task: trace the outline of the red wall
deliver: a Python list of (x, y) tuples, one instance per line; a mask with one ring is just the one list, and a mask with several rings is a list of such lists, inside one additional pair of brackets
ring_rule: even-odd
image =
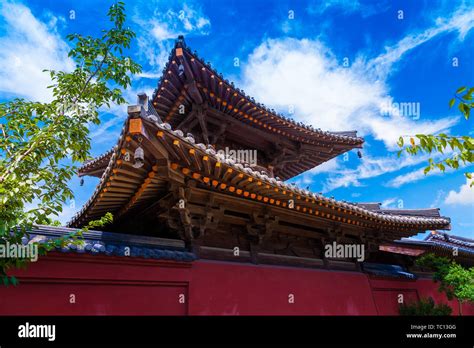
[[(373, 279), (362, 273), (338, 271), (331, 271), (211, 261), (196, 261), (192, 263), (74, 254), (51, 254), (38, 262), (31, 264), (27, 270), (19, 270), (13, 273), (19, 277), (21, 284), (16, 287), (0, 287), (0, 315), (182, 315), (186, 314), (197, 315), (383, 315), (398, 314), (398, 295), (403, 293), (405, 300), (431, 296), (437, 301), (448, 302), (437, 290), (437, 286), (430, 280), (407, 281), (403, 280)], [(464, 305), (463, 314), (474, 315), (474, 306)], [(457, 314), (457, 303), (453, 303), (454, 314)], [(76, 303), (70, 303), (73, 294)]]
[[(195, 264), (191, 273), (190, 290), (190, 312), (194, 314), (229, 314), (252, 315), (258, 314), (281, 315), (299, 314), (304, 315), (334, 315), (338, 314), (361, 315), (375, 314), (373, 300), (370, 295), (370, 286), (367, 278), (363, 273), (347, 272), (340, 272), (271, 266), (242, 264), (206, 261), (200, 261)], [(289, 303), (289, 294), (294, 295), (294, 303)]]

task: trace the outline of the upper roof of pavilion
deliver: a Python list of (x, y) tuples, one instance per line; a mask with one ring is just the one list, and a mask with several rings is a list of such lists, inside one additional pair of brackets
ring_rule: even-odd
[[(221, 124), (228, 124), (232, 126), (223, 130), (227, 138), (243, 140), (242, 134), (245, 134), (246, 145), (250, 148), (265, 148), (267, 153), (278, 164), (274, 174), (284, 181), (354, 148), (361, 148), (364, 141), (355, 131), (336, 132), (324, 131), (286, 117), (258, 102), (225, 78), (189, 48), (180, 36), (171, 52), (158, 85), (153, 94), (151, 101), (158, 117), (169, 124), (175, 129), (181, 129), (193, 115), (189, 112), (184, 115), (178, 111), (182, 107), (186, 110), (192, 110), (194, 105), (203, 105), (210, 106), (206, 113), (218, 119)], [(111, 154), (111, 150), (93, 160), (86, 162), (79, 170), (79, 175), (94, 175), (100, 177)], [(294, 147), (285, 156), (285, 147)]]
[[(196, 51), (192, 52), (187, 46), (182, 37), (177, 40), (162, 73), (162, 77), (150, 100), (158, 117), (171, 125), (173, 129), (183, 129), (184, 125), (195, 115), (190, 112), (197, 105), (209, 106), (206, 111), (208, 118), (215, 117), (221, 125), (227, 124), (231, 126), (218, 131), (224, 133), (226, 137), (245, 141), (248, 149), (267, 149), (263, 151), (277, 163), (273, 175), (285, 180), (295, 176), (354, 148), (361, 148), (364, 141), (355, 131), (330, 132), (321, 130), (286, 117), (258, 102), (225, 78), (212, 67), (210, 63), (199, 57)], [(97, 158), (84, 164), (79, 170), (79, 175), (91, 175), (100, 176), (112, 151), (108, 151)], [(184, 115), (179, 109), (188, 110)], [(202, 133), (207, 133), (206, 128)]]
[[(175, 126), (173, 121), (179, 118), (177, 105), (183, 102), (187, 102), (186, 98), (200, 102), (204, 99), (228, 114), (233, 116), (253, 127), (257, 127), (267, 131), (277, 133), (295, 140), (312, 143), (322, 139), (340, 143), (353, 145), (358, 148), (365, 141), (357, 135), (357, 131), (349, 131), (333, 132), (316, 129), (312, 126), (303, 124), (285, 116), (257, 101), (235, 85), (212, 67), (210, 62), (206, 62), (198, 56), (197, 52), (190, 50), (181, 36), (177, 41), (162, 72), (162, 77), (152, 96), (153, 105), (163, 120)], [(195, 90), (188, 83), (196, 82), (200, 91), (200, 95), (194, 95)]]
[(169, 124), (175, 129), (180, 129), (187, 120), (179, 111), (180, 107), (190, 110), (194, 104), (210, 106), (208, 113), (216, 117), (220, 117), (220, 121), (232, 124), (225, 131), (227, 137), (231, 136), (233, 131), (235, 137), (241, 137), (243, 130), (248, 144), (255, 144), (249, 148), (256, 148), (256, 144), (264, 139), (271, 143), (291, 141), (305, 150), (297, 162), (286, 163), (275, 175), (285, 180), (312, 168), (336, 156), (352, 149), (362, 147), (364, 140), (357, 136), (357, 131), (335, 132), (324, 131), (302, 123), (280, 114), (260, 103), (230, 82), (220, 73), (194, 51), (189, 48), (181, 36), (177, 41), (169, 56), (157, 88), (154, 92), (152, 98), (152, 103), (161, 119)]

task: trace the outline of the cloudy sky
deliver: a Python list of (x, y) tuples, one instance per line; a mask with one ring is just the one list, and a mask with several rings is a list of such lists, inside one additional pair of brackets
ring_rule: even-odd
[[(187, 43), (227, 78), (261, 102), (295, 119), (326, 130), (355, 130), (366, 139), (361, 160), (354, 151), (330, 161), (291, 180), (303, 187), (343, 200), (359, 202), (382, 202), (384, 206), (410, 208), (439, 207), (443, 215), (452, 217), (452, 233), (474, 238), (474, 191), (466, 182), (463, 171), (473, 171), (472, 166), (442, 174), (434, 172), (426, 176), (422, 173), (427, 157), (398, 157), (396, 141), (400, 135), (444, 132), (454, 135), (473, 135), (473, 119), (467, 123), (455, 109), (448, 109), (448, 103), (457, 87), (474, 84), (474, 1), (396, 0), (377, 1), (351, 0), (269, 1), (265, 0), (195, 1), (146, 0), (142, 1), (127, 1), (128, 24), (138, 34), (130, 53), (143, 67), (143, 73), (133, 78), (133, 87), (124, 94), (134, 104), (137, 92), (145, 91), (150, 94), (156, 86), (169, 53), (178, 35), (184, 35)], [(72, 65), (67, 56), (69, 46), (65, 36), (75, 31), (87, 35), (97, 35), (108, 26), (106, 12), (112, 1), (45, 1), (2, 1), (0, 8), (0, 101), (19, 96), (40, 101), (49, 100), (48, 77), (42, 69), (70, 70)], [(99, 155), (114, 145), (126, 115), (125, 106), (103, 111), (101, 126), (90, 126), (94, 155)], [(87, 177), (83, 187), (76, 177), (71, 183), (77, 198), (66, 207), (60, 219), (64, 222), (88, 199), (99, 180)]]

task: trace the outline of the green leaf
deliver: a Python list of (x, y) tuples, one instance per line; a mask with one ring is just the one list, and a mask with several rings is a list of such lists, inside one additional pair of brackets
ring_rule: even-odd
[(404, 143), (404, 141), (403, 137), (399, 137), (398, 143), (397, 143), (399, 147), (403, 147)]
[(462, 110), (466, 119), (469, 119), (470, 115), (470, 108), (467, 104), (463, 103), (459, 104), (462, 105)]
[(15, 286), (17, 286), (19, 283), (16, 277), (12, 276), (11, 275), (10, 280), (11, 284)]

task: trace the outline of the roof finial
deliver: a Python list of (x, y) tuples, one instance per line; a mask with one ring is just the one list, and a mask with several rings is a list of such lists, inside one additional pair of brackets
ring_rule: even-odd
[(180, 47), (184, 47), (186, 46), (184, 38), (184, 35), (179, 35), (177, 40), (176, 41), (176, 46)]

